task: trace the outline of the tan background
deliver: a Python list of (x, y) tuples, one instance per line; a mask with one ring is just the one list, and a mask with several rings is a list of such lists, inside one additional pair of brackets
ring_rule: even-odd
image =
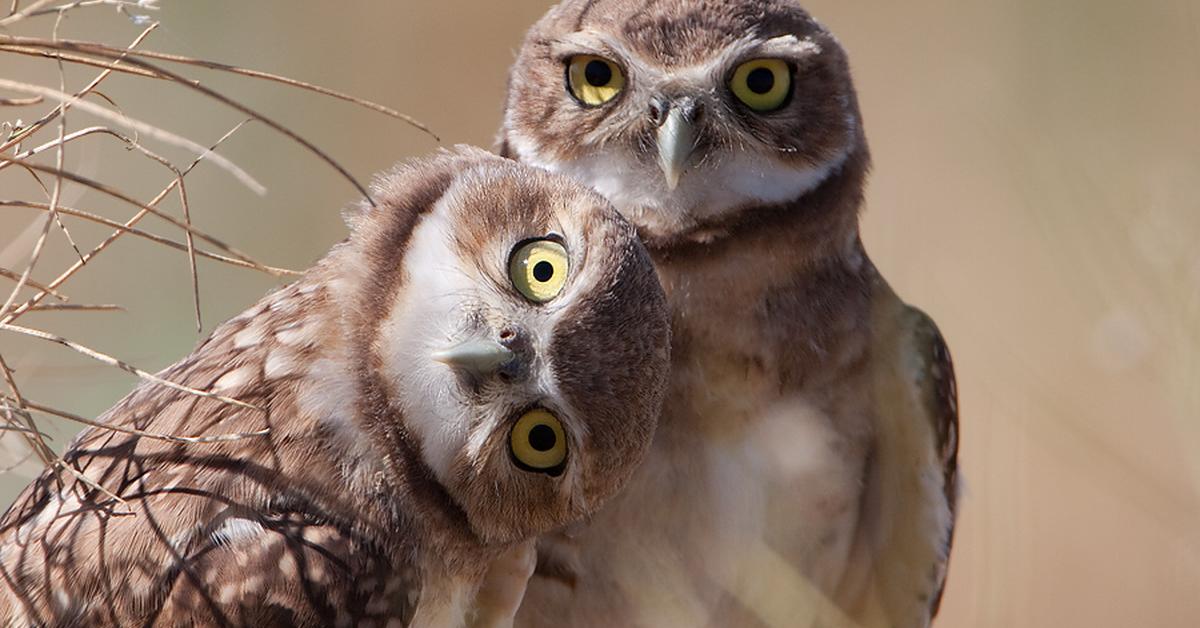
[[(1200, 625), (1200, 86), (1200, 5), (1195, 0), (868, 1), (811, 0), (809, 8), (838, 34), (851, 54), (876, 163), (863, 228), (870, 253), (901, 294), (934, 315), (952, 346), (959, 374), (962, 413), (962, 462), (967, 484), (941, 627), (1188, 627)], [(399, 108), (430, 124), (446, 141), (491, 145), (499, 119), (507, 67), (526, 27), (546, 9), (547, 0), (490, 2), (300, 2), (296, 0), (166, 2), (149, 47), (255, 67), (342, 89)], [(345, 234), (337, 210), (355, 197), (352, 189), (316, 160), (259, 125), (231, 140), (226, 153), (271, 188), (261, 200), (209, 166), (188, 179), (196, 222), (268, 262), (302, 269)], [(36, 314), (25, 323), (66, 333), (155, 370), (194, 346), (185, 257), (128, 241), (87, 270), (70, 291), (77, 301), (124, 302), (128, 314)], [(434, 141), (392, 120), (317, 96), (212, 73), (193, 73), (295, 127), (363, 178), (397, 160), (434, 149)], [(18, 366), (29, 397), (95, 416), (129, 389), (133, 379), (55, 347), (0, 335), (0, 351)], [(127, 111), (208, 144), (239, 120), (239, 115), (177, 89), (125, 78), (113, 80), (106, 90)], [(201, 262), (207, 328), (253, 302), (273, 285), (266, 277)], [(68, 153), (68, 165), (149, 197), (169, 180), (162, 172), (121, 167), (129, 157), (101, 140)], [(138, 29), (109, 10), (77, 13), (62, 25), (62, 35), (126, 43)], [(0, 266), (19, 268), (28, 252), (33, 215), (0, 208)], [(53, 64), (0, 57), (0, 75), (57, 85)], [(66, 200), (117, 216), (130, 212), (71, 187)], [(0, 502), (7, 502), (28, 479), (29, 464), (0, 479)], [(39, 278), (48, 279), (71, 260), (58, 237)], [(25, 176), (0, 174), (0, 196), (30, 192)], [(75, 236), (91, 246), (104, 232), (79, 225)], [(73, 427), (52, 425), (60, 448)], [(45, 20), (17, 32), (48, 34)], [(75, 89), (95, 71), (68, 74)], [(41, 113), (8, 109), (0, 117)], [(162, 149), (181, 163), (183, 152)]]

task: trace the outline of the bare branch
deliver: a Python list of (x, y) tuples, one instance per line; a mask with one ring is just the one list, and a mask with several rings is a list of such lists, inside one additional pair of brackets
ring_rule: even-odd
[[(134, 58), (124, 58), (126, 63), (153, 71), (181, 85), (199, 92), (256, 119), (293, 140), (325, 162), (339, 173), (349, 182), (374, 206), (373, 200), (368, 190), (339, 163), (319, 148), (287, 127), (243, 104), (199, 83), (159, 66)], [(85, 42), (49, 41), (37, 38), (4, 36), (0, 34), (0, 43), (8, 42), (27, 45), (68, 50), (106, 58), (128, 57), (132, 51), (111, 52), (104, 46)]]
[(25, 9), (15, 12), (0, 20), (0, 28), (7, 27), (19, 21), (28, 17), (35, 11), (51, 3), (54, 0), (35, 0), (35, 2)]
[[(118, 229), (95, 247), (85, 257), (89, 259), (100, 253), (122, 236), (125, 232)], [(83, 267), (82, 263), (76, 262), (48, 285), (56, 288), (66, 281)], [(47, 293), (41, 292), (16, 309), (13, 316), (5, 322), (11, 322), (25, 310), (35, 305), (45, 298)], [(148, 204), (152, 208), (164, 199), (174, 188), (178, 184), (176, 179), (169, 184), (154, 197)], [(209, 148), (214, 151), (225, 141), (250, 121), (244, 120), (229, 130)], [(152, 211), (148, 208), (141, 210), (122, 224), (127, 228), (131, 228)], [(203, 158), (197, 158), (182, 172), (185, 176), (201, 162)], [(262, 267), (267, 268), (266, 272), (273, 274), (288, 274), (274, 272), (282, 269), (269, 270), (269, 267)], [(252, 265), (255, 269), (260, 267)]]
[[(246, 255), (229, 246), (222, 241), (199, 230), (152, 206), (144, 204), (115, 188), (69, 171), (62, 171), (55, 168), (38, 164), (21, 162), (23, 166), (33, 170), (57, 175), (95, 190), (144, 210), (180, 228), (193, 233), (198, 237), (208, 242), (234, 256), (251, 263), (265, 271), (266, 269)], [(0, 160), (12, 161), (12, 159), (0, 154)]]
[(7, 331), (56, 343), (93, 359), (128, 372), (156, 384), (175, 390), (199, 397), (208, 398), (239, 407), (257, 411), (263, 411), (254, 405), (210, 392), (171, 382), (110, 356), (57, 335), (43, 331), (10, 324), (0, 323), (0, 331)]
[[(425, 124), (408, 115), (386, 106), (325, 87), (270, 73), (207, 60), (153, 51), (128, 51), (133, 56), (183, 64), (275, 82), (346, 101), (402, 121), (427, 134), (436, 141), (441, 142), (441, 138)], [(122, 50), (93, 42), (86, 42), (70, 40), (60, 40), (64, 43), (75, 45), (85, 52), (87, 48), (115, 52)], [(65, 58), (74, 62), (82, 62), (79, 57)], [(141, 70), (146, 75), (157, 76), (151, 73)]]
[(97, 421), (30, 401), (25, 399), (25, 405), (33, 410), (90, 426), (117, 432), (151, 439), (184, 444), (195, 444), (227, 442), (269, 435), (270, 428), (250, 432), (202, 436), (183, 436), (155, 433)]
[(266, 190), (259, 182), (230, 160), (188, 139), (154, 126), (129, 117), (117, 114), (101, 106), (82, 100), (78, 97), (45, 87), (0, 78), (0, 88), (26, 93), (37, 94), (78, 108), (114, 124), (128, 128), (168, 144), (187, 149), (200, 156), (209, 158), (216, 164), (231, 174), (244, 185), (259, 195), (265, 194)]
[[(48, 465), (59, 458), (48, 445), (29, 414), (24, 412), (23, 416), (26, 420), (26, 426), (31, 431), (22, 434), (32, 452), (41, 460), (43, 464)], [(0, 354), (0, 373), (19, 409), (26, 407), (24, 400), (16, 383), (11, 369), (5, 360), (2, 354)], [(12, 415), (21, 413), (5, 408), (4, 413), (6, 419), (10, 424), (20, 425)]]
[[(187, 251), (186, 245), (152, 233), (147, 232), (87, 211), (60, 205), (59, 210), (62, 214), (76, 217), (116, 229), (120, 233), (126, 233), (152, 241), (183, 252)], [(196, 249), (196, 255), (224, 263), (248, 269), (262, 270), (273, 276), (300, 276), (303, 272), (289, 269), (263, 265), (256, 262), (248, 262), (224, 256), (201, 249)], [(48, 204), (18, 200), (0, 200), (0, 207), (21, 207), (46, 211)], [(30, 282), (30, 286), (42, 291), (53, 289), (49, 286), (35, 286)], [(89, 254), (84, 256), (89, 260), (95, 255)]]
[(54, 59), (61, 55), (62, 59), (71, 63), (95, 67), (106, 68), (112, 72), (116, 72), (156, 79), (163, 79), (159, 75), (153, 72), (134, 67), (128, 67), (120, 63), (97, 60), (86, 56), (76, 55), (28, 46), (23, 46), (7, 44), (0, 44), (0, 51), (30, 56)]
[[(0, 145), (0, 153), (6, 151), (21, 142), (25, 138), (35, 133), (58, 115), (59, 109), (55, 108), (38, 120)], [(100, 73), (86, 86), (74, 95), (81, 98), (91, 92), (113, 72), (113, 68), (122, 60), (119, 58), (112, 61), (106, 69)], [(143, 30), (129, 45), (125, 50), (129, 51), (137, 46), (157, 28), (158, 24), (154, 23)]]
[(27, 106), (39, 104), (43, 102), (44, 98), (40, 96), (35, 96), (27, 98), (0, 98), (0, 106)]
[(11, 160), (0, 164), (0, 171), (5, 169), (27, 159), (47, 150), (53, 149), (61, 144), (70, 142), (92, 134), (103, 133), (116, 137), (124, 141), (128, 141), (126, 137), (117, 133), (106, 127), (98, 126), (92, 126), (68, 134), (61, 140), (56, 139), (14, 155)]
[[(61, 301), (65, 302), (70, 300), (65, 295), (45, 285), (36, 282), (29, 278), (25, 283), (31, 288), (48, 293)], [(10, 270), (0, 267), (0, 277), (3, 277), (14, 280), (19, 280), (21, 275)]]
[(125, 312), (124, 308), (115, 304), (79, 304), (59, 303), (57, 304), (42, 304), (31, 307), (28, 311), (44, 312), (53, 311), (114, 311)]

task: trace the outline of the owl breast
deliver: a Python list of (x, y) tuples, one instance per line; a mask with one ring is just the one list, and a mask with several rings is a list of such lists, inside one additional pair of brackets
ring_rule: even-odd
[[(800, 625), (795, 619), (833, 610), (831, 604), (852, 564), (868, 431), (851, 427), (869, 425), (868, 403), (831, 403), (840, 396), (825, 377), (794, 377), (806, 354), (777, 340), (778, 329), (745, 321), (751, 308), (726, 294), (700, 308), (677, 311), (705, 311), (704, 318), (677, 317), (670, 389), (653, 448), (624, 492), (573, 538), (544, 543), (544, 551), (563, 554), (578, 573), (572, 587), (550, 579), (535, 578), (527, 594), (522, 625), (562, 625), (563, 613), (573, 616), (570, 625), (691, 626)], [(694, 308), (704, 292), (680, 290), (672, 298), (689, 300)], [(856, 363), (852, 356), (827, 361), (825, 369)]]

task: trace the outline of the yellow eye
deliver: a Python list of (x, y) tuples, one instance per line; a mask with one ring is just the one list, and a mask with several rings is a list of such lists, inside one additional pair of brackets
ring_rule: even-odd
[(625, 79), (619, 67), (609, 60), (594, 55), (578, 55), (571, 58), (568, 63), (568, 81), (571, 92), (580, 102), (590, 106), (597, 106), (612, 100), (624, 87)]
[(778, 59), (756, 59), (741, 64), (735, 71), (730, 83), (730, 88), (738, 99), (753, 110), (763, 112), (778, 109), (784, 104), (791, 90), (791, 72), (787, 63)]
[(562, 290), (566, 282), (568, 271), (568, 258), (566, 249), (556, 242), (549, 240), (535, 240), (520, 246), (512, 255), (509, 262), (509, 275), (514, 287), (525, 297), (534, 303), (544, 303), (556, 297)]
[(528, 470), (553, 472), (561, 466), (567, 456), (567, 445), (565, 433), (561, 424), (555, 416), (543, 409), (533, 409), (521, 416), (513, 427), (510, 437), (510, 449), (517, 463)]

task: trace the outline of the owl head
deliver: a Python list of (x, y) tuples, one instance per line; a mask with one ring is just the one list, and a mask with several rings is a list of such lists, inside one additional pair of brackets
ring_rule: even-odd
[(460, 149), (402, 167), (375, 182), (375, 206), (365, 205), (351, 217), (352, 236), (335, 255), (350, 269), (339, 283), (348, 316), (355, 320), (366, 426), (389, 453), (389, 464), (411, 487), (418, 478), (427, 478), (481, 540), (498, 543), (526, 538), (585, 517), (621, 487), (639, 463), (655, 431), (668, 369), (669, 331), (667, 307), (651, 262), (631, 226), (600, 196), (570, 180), (474, 149)]
[(530, 30), (512, 71), (500, 150), (520, 160), (568, 175), (598, 190), (650, 238), (669, 238), (736, 220), (743, 212), (796, 200), (820, 185), (855, 153), (866, 159), (859, 112), (843, 48), (821, 24), (790, 0), (568, 0), (553, 8)]

